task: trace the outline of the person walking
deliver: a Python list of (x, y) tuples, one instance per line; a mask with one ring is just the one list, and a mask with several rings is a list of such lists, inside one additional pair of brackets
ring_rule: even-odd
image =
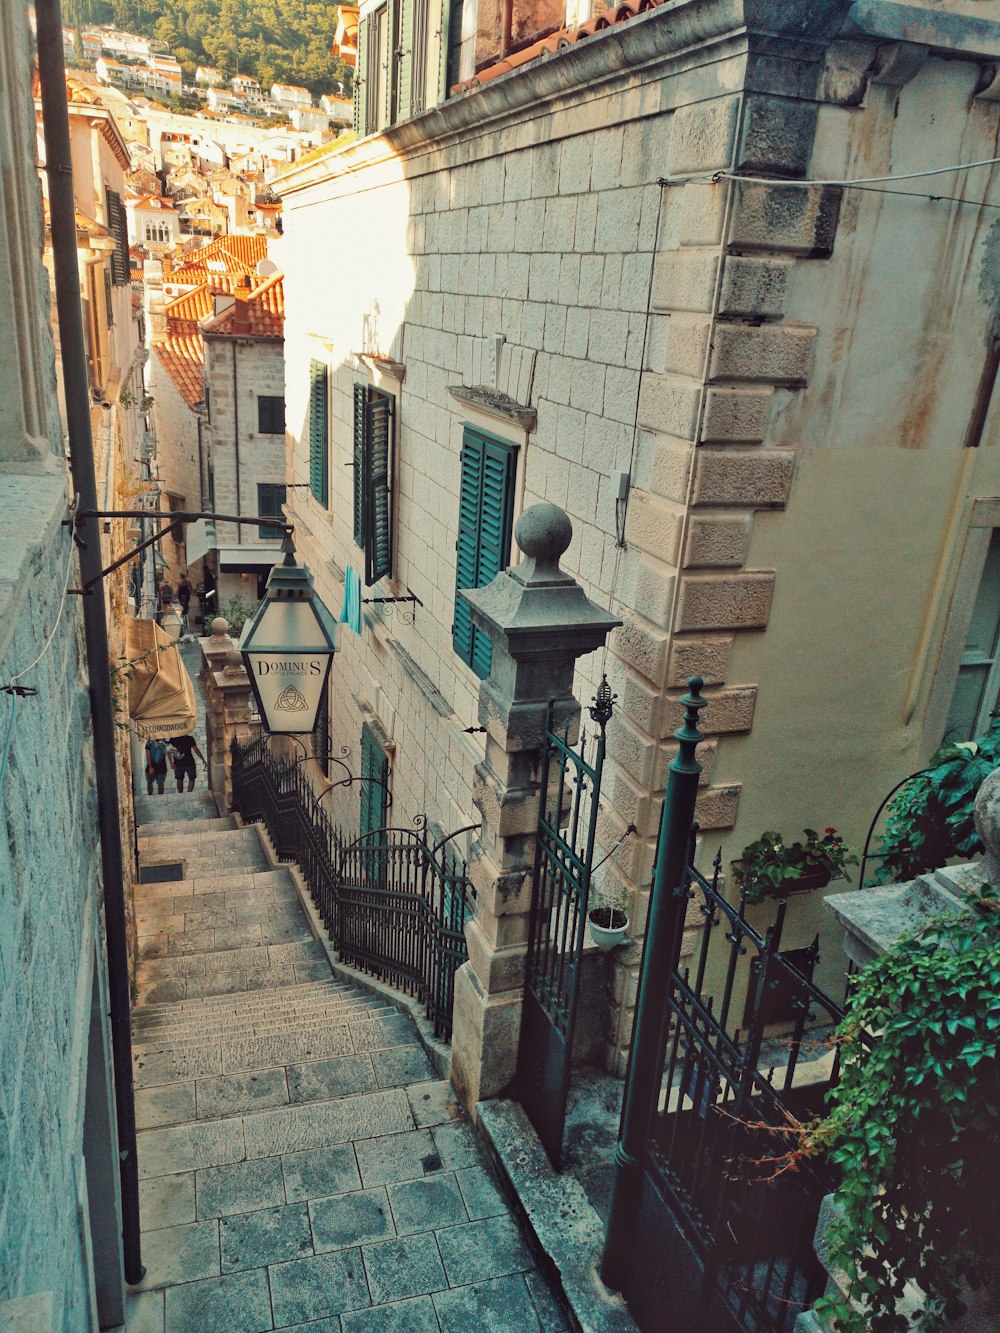
[(154, 781), (157, 787), (157, 794), (164, 794), (164, 789), (167, 772), (167, 749), (166, 742), (159, 739), (151, 738), (146, 741), (145, 748), (145, 770), (147, 789), (147, 794), (153, 795)]
[(189, 629), (189, 607), (193, 591), (192, 586), (185, 571), (180, 575), (177, 591), (177, 600), (181, 608), (183, 629), (186, 635)]
[(194, 789), (196, 774), (195, 754), (207, 765), (206, 761), (193, 736), (186, 735), (171, 738), (170, 743), (174, 755), (173, 766), (178, 792), (184, 791), (184, 777), (188, 778), (188, 792)]

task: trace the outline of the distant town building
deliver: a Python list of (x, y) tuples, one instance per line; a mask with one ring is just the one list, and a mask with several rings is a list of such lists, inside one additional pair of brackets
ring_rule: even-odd
[(172, 244), (180, 239), (180, 222), (178, 214), (171, 202), (163, 198), (147, 195), (138, 199), (126, 201), (129, 239), (134, 244)]
[(195, 75), (195, 84), (207, 87), (219, 87), (224, 81), (224, 76), (221, 71), (213, 67), (198, 66)]
[(270, 101), (283, 108), (302, 107), (312, 107), (312, 96), (305, 87), (274, 83), (270, 90)]
[(326, 112), (320, 109), (311, 107), (296, 106), (288, 108), (289, 119), (294, 129), (307, 132), (321, 132), (329, 128), (330, 118)]

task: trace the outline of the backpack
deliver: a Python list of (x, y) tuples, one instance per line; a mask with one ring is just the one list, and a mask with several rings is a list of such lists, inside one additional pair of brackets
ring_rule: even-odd
[(155, 767), (157, 767), (164, 763), (166, 758), (166, 748), (162, 742), (157, 740), (151, 740), (149, 744), (149, 756), (151, 764)]

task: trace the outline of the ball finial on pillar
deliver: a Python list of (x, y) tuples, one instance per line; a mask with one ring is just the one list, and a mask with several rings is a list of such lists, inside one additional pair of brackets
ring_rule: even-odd
[(568, 548), (572, 539), (572, 524), (567, 514), (558, 506), (549, 502), (541, 502), (530, 507), (523, 512), (515, 527), (515, 540), (528, 561), (533, 562), (533, 568), (528, 573), (529, 578), (539, 575), (560, 575), (559, 560)]
[(229, 623), (224, 616), (216, 616), (211, 623), (212, 636), (216, 638), (221, 638), (225, 637), (229, 628)]

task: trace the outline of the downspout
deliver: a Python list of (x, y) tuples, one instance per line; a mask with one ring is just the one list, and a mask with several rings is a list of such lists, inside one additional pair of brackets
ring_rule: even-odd
[[(232, 377), (234, 428), (235, 461), (236, 515), (242, 517), (239, 431), (239, 418), (237, 384), (237, 341), (234, 337), (232, 347)], [(242, 544), (242, 525), (237, 525), (237, 544)]]
[[(119, 815), (118, 774), (105, 601), (100, 581), (102, 565), (99, 520), (81, 517), (76, 530), (82, 584), (97, 578), (93, 592), (82, 598), (90, 695), (105, 917), (110, 1015), (120, 1169), (124, 1272), (130, 1285), (140, 1282), (145, 1272), (141, 1262), (139, 1207), (124, 880)], [(75, 208), (63, 50), (63, 26), (59, 0), (36, 0), (37, 42), (58, 318), (72, 479), (79, 511), (98, 510), (76, 242)]]

